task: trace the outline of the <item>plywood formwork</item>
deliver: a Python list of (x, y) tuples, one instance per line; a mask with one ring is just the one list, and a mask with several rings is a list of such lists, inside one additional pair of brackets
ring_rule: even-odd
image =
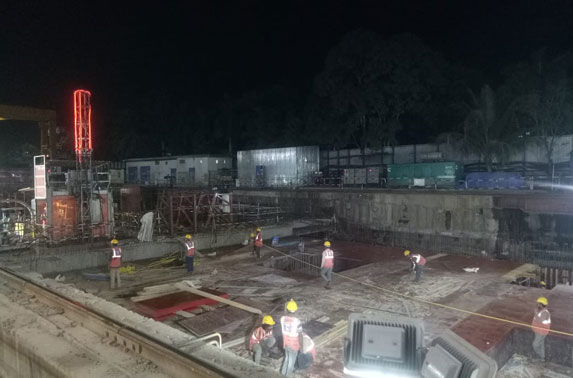
[[(134, 307), (137, 312), (141, 314), (152, 318), (156, 320), (164, 320), (172, 316), (178, 311), (187, 311), (196, 309), (203, 305), (214, 305), (218, 303), (215, 300), (187, 292), (178, 292), (138, 302), (136, 302)], [(204, 291), (223, 298), (228, 298), (228, 294), (219, 291), (208, 289), (201, 289)]]

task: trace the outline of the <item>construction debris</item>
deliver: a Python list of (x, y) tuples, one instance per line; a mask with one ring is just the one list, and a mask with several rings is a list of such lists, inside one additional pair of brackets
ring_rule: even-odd
[(229, 296), (222, 297), (208, 293), (205, 289), (199, 290), (192, 287), (188, 284), (188, 281), (183, 281), (183, 282), (176, 284), (175, 287), (193, 294), (207, 298), (212, 300), (230, 305), (252, 313), (257, 314), (261, 314), (262, 312), (261, 310), (248, 306), (242, 304), (231, 300), (225, 299)]

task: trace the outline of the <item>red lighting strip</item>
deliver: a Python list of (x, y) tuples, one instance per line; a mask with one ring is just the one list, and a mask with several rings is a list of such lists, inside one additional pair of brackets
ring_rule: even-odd
[(77, 122), (77, 91), (74, 91), (74, 133), (75, 149), (76, 153), (78, 150), (78, 141)]
[(88, 124), (89, 132), (88, 147), (91, 152), (92, 150), (92, 142), (91, 123), (91, 94), (90, 92), (86, 92), (89, 94), (90, 98), (90, 100), (88, 106)]
[(74, 91), (74, 125), (75, 147), (76, 153), (80, 154), (84, 152), (92, 151), (91, 124), (91, 105), (90, 100), (91, 94), (88, 90), (78, 90)]

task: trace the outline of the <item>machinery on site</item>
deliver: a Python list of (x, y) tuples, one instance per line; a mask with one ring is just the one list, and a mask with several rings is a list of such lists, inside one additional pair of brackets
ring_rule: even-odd
[(32, 205), (39, 235), (45, 238), (50, 243), (72, 239), (89, 240), (99, 237), (111, 237), (113, 230), (113, 204), (112, 193), (108, 190), (110, 185), (109, 165), (104, 162), (93, 162), (92, 157), (93, 150), (92, 143), (92, 123), (91, 92), (81, 89), (74, 91), (74, 137), (75, 161), (49, 159), (47, 155), (34, 156), (34, 198)]
[(344, 348), (344, 373), (352, 376), (361, 377), (400, 378), (420, 377), (427, 378), (494, 378), (497, 373), (497, 363), (492, 359), (455, 334), (449, 331), (433, 340), (428, 346), (424, 346), (424, 328), (421, 320), (406, 317), (386, 316), (378, 316), (354, 313), (349, 315), (348, 324), (348, 332)]

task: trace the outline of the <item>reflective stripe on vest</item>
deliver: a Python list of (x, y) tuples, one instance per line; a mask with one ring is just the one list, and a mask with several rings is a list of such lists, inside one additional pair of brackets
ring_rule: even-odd
[(249, 344), (251, 351), (255, 344), (257, 344), (264, 340), (265, 340), (271, 336), (272, 336), (272, 330), (271, 328), (268, 332), (264, 330), (265, 329), (261, 326), (256, 329), (253, 333), (250, 340)]
[(187, 256), (194, 256), (195, 251), (194, 242), (192, 241), (188, 241), (186, 242), (187, 252)]
[(255, 246), (260, 247), (264, 246), (263, 245), (263, 242), (262, 235), (260, 232), (256, 234), (255, 239)]
[(113, 247), (112, 250), (112, 258), (121, 258), (121, 249), (118, 247)]
[(326, 268), (332, 268), (333, 266), (334, 253), (333, 252), (330, 248), (326, 248), (323, 252), (322, 256), (323, 260), (323, 267)]
[[(537, 313), (534, 317), (532, 322), (532, 326), (538, 328), (533, 328), (534, 332), (541, 335), (545, 335), (549, 334), (551, 323), (550, 313), (547, 309), (543, 309)], [(542, 320), (545, 316), (545, 314), (548, 319)]]
[(115, 268), (120, 266), (121, 264), (121, 257), (122, 253), (121, 248), (117, 247), (113, 247), (112, 250), (112, 258), (110, 264), (110, 266)]
[(283, 338), (283, 347), (287, 347), (287, 346), (296, 351), (300, 350), (299, 339), (299, 331), (301, 326), (301, 322), (298, 318), (287, 316), (283, 316), (280, 320)]
[(413, 255), (413, 256), (415, 260), (416, 264), (423, 266), (426, 264), (426, 260), (422, 255), (416, 254), (418, 255)]

